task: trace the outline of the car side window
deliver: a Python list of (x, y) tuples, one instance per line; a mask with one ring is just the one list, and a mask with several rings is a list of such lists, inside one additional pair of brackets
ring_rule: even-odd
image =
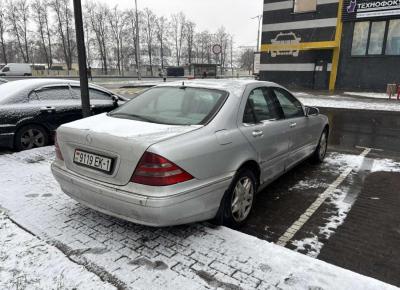
[(283, 111), (286, 118), (290, 118), (303, 117), (305, 116), (303, 108), (300, 102), (286, 90), (279, 88), (273, 88), (273, 90), (281, 106)]
[(274, 99), (271, 95), (269, 90), (266, 88), (257, 88), (252, 91), (249, 95), (248, 101), (247, 101), (244, 113), (243, 119), (243, 123), (254, 124), (262, 121), (271, 120), (275, 120), (280, 119), (280, 116), (276, 106), (275, 105)]
[(70, 92), (69, 87), (65, 86), (58, 86), (56, 87), (51, 87), (43, 88), (39, 90), (35, 91), (37, 98), (41, 101), (46, 101), (63, 100), (67, 100), (72, 99), (72, 96)]
[(89, 89), (89, 96), (91, 100), (106, 100), (111, 101), (112, 99), (110, 95), (104, 92), (94, 89)]
[[(95, 89), (89, 88), (89, 96), (90, 100), (103, 100), (112, 101), (112, 99), (110, 95), (105, 92), (100, 91)], [(81, 97), (81, 92), (80, 87), (72, 87), (72, 91), (74, 96), (74, 98), (80, 99)]]

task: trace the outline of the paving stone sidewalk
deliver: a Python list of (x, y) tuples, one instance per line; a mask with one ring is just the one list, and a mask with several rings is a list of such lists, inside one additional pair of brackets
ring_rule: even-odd
[(62, 193), (51, 175), (49, 166), (54, 154), (51, 147), (25, 152), (0, 156), (0, 204), (14, 223), (25, 229), (59, 250), (73, 262), (84, 267), (104, 281), (122, 289), (310, 289), (395, 289), (381, 282), (334, 266), (244, 234), (222, 227), (214, 227), (206, 223), (201, 223), (177, 227), (163, 228), (153, 228), (137, 225), (104, 215), (80, 205)]

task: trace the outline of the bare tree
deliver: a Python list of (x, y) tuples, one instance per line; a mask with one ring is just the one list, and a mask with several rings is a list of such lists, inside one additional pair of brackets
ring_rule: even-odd
[(28, 32), (29, 4), (28, 6), (27, 0), (21, 0), (13, 1), (9, 0), (8, 3), (9, 12), (8, 10), (8, 19), (11, 25), (10, 31), (15, 37), (18, 44), (19, 51), (25, 63), (29, 63), (30, 61), (29, 53)]
[(90, 25), (95, 35), (96, 40), (102, 64), (103, 73), (107, 75), (108, 73), (108, 47), (107, 42), (109, 31), (108, 23), (107, 18), (107, 12), (108, 10), (106, 6), (97, 4), (91, 2), (87, 4), (86, 9), (88, 12), (89, 19), (90, 21)]
[(200, 59), (201, 64), (202, 63), (206, 63), (210, 64), (211, 62), (211, 53), (212, 39), (211, 35), (208, 31), (204, 31), (200, 33), (199, 32), (196, 36), (196, 40), (197, 44), (196, 46), (197, 50), (197, 59)]
[(233, 37), (231, 34), (230, 39), (229, 47), (230, 49), (230, 62), (232, 77), (234, 73), (234, 65), (233, 50), (234, 48), (233, 49), (234, 40), (233, 42)]
[(129, 55), (133, 55), (135, 60), (136, 67), (138, 67), (138, 61), (136, 51), (137, 44), (136, 29), (136, 14), (134, 10), (132, 9), (131, 9), (127, 11), (126, 15), (128, 20), (127, 21), (129, 24), (129, 30), (130, 36), (126, 37), (129, 39), (131, 39), (132, 43), (132, 53)]
[(149, 62), (151, 74), (152, 77), (153, 75), (153, 66), (152, 68), (153, 62), (153, 51), (154, 47), (153, 46), (154, 40), (156, 33), (155, 34), (156, 26), (155, 28), (156, 20), (157, 20), (156, 16), (152, 11), (147, 8), (146, 8), (143, 13), (144, 23), (143, 32), (144, 30), (144, 38), (147, 46), (147, 50), (149, 58)]
[(187, 56), (189, 67), (189, 72), (191, 75), (191, 66), (193, 55), (193, 49), (195, 30), (195, 23), (191, 21), (187, 21), (186, 24), (186, 36), (187, 52)]
[(120, 75), (121, 75), (123, 66), (123, 56), (122, 52), (123, 48), (124, 30), (126, 29), (126, 18), (123, 12), (119, 10), (117, 4), (107, 15), (111, 30), (112, 35), (114, 40), (114, 45), (115, 53), (117, 60), (117, 68)]
[(167, 42), (168, 28), (168, 24), (169, 26), (167, 19), (163, 16), (158, 18), (156, 22), (157, 28), (157, 38), (160, 45), (160, 54), (161, 68), (164, 69), (165, 61), (164, 63), (165, 51), (165, 46)]
[[(230, 35), (226, 32), (225, 27), (220, 27), (215, 35), (215, 43), (220, 45), (221, 47), (220, 60), (221, 70), (221, 74), (223, 74), (223, 69), (224, 69), (227, 56), (228, 44), (229, 46), (230, 39)], [(218, 62), (217, 58), (216, 61), (217, 62)]]
[(2, 58), (4, 63), (7, 64), (8, 62), (8, 60), (6, 50), (5, 33), (7, 29), (6, 23), (5, 10), (5, 4), (4, 2), (0, 2), (0, 41), (2, 53)]
[(90, 27), (90, 21), (85, 5), (85, 10), (83, 10), (84, 15), (83, 16), (83, 27), (84, 31), (85, 41), (86, 47), (85, 45), (86, 50), (87, 64), (87, 66), (91, 67), (93, 61), (92, 54), (92, 35)]
[(172, 15), (171, 18), (171, 34), (173, 39), (177, 66), (180, 66), (182, 50), (182, 48), (186, 32), (186, 19), (185, 15), (181, 12), (180, 13)]
[(72, 69), (72, 41), (71, 37), (73, 36), (72, 19), (72, 12), (70, 6), (70, 0), (52, 0), (50, 3), (56, 14), (58, 30), (58, 34), (60, 38), (63, 52), (64, 56), (64, 60), (67, 66), (68, 72)]
[[(173, 14), (170, 18), (158, 17), (149, 9), (140, 10), (139, 17), (141, 39), (136, 39), (137, 24), (135, 11), (119, 9), (117, 5), (110, 9), (109, 4), (101, 4), (94, 0), (86, 0), (84, 12), (84, 26), (87, 58), (89, 66), (100, 63), (104, 73), (108, 74), (111, 68), (116, 68), (119, 74), (123, 74), (128, 65), (139, 64), (136, 53), (137, 41), (143, 46), (143, 53), (148, 55), (142, 59), (143, 64), (150, 67), (149, 71), (154, 75), (154, 67), (159, 65), (163, 70), (167, 64), (173, 63), (179, 66), (183, 63), (222, 63), (222, 70), (225, 66), (233, 66), (233, 44), (230, 36), (223, 27), (215, 33), (205, 31), (197, 33), (195, 23), (187, 19), (183, 13)], [(46, 63), (50, 69), (55, 61), (65, 63), (69, 73), (76, 58), (76, 45), (71, 4), (72, 0), (0, 0), (0, 60), (5, 63), (9, 62)], [(222, 48), (221, 59), (214, 56), (211, 49), (213, 44), (219, 44)]]
[(254, 50), (250, 49), (245, 49), (247, 50), (243, 51), (240, 57), (240, 64), (241, 68), (246, 69), (249, 73), (250, 74), (253, 68), (254, 60)]
[(37, 27), (39, 36), (40, 36), (42, 50), (44, 54), (48, 67), (48, 68), (52, 68), (52, 49), (51, 45), (52, 45), (51, 41), (48, 16), (47, 3), (46, 1), (38, 0), (34, 0), (32, 4), (32, 9), (36, 17), (34, 17)]

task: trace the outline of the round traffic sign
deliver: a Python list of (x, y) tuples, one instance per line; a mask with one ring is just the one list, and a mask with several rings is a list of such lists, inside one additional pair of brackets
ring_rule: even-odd
[(212, 50), (214, 54), (219, 54), (222, 52), (222, 48), (221, 45), (217, 44), (216, 44), (214, 46), (213, 44)]

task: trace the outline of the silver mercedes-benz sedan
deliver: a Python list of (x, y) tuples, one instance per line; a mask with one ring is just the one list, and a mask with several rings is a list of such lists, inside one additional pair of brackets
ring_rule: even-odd
[(286, 89), (274, 83), (254, 81), (189, 81), (163, 84), (147, 90), (122, 106), (109, 113), (95, 116), (63, 125), (57, 130), (56, 143), (56, 159), (52, 165), (52, 173), (65, 193), (79, 202), (98, 211), (133, 222), (153, 226), (170, 226), (215, 218), (220, 223), (233, 227), (241, 226), (248, 218), (255, 200), (255, 194), (278, 177), (303, 160), (310, 158), (316, 162), (322, 162), (326, 154), (329, 129), (328, 119), (315, 108), (305, 107)]

